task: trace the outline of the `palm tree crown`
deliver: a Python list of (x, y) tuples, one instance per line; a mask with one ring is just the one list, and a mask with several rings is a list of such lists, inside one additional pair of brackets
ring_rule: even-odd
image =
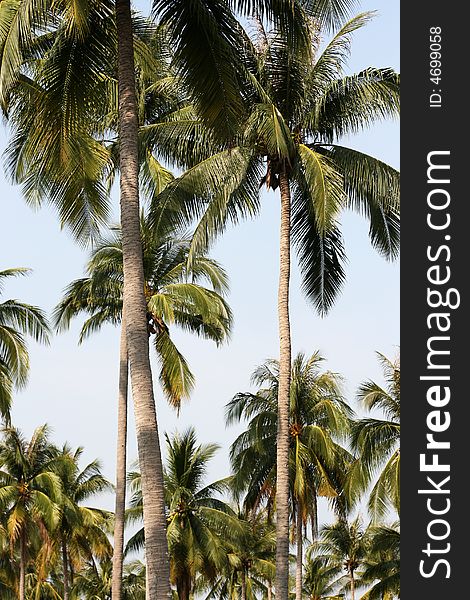
[[(29, 368), (29, 357), (25, 339), (28, 335), (38, 342), (49, 343), (49, 326), (45, 314), (38, 307), (23, 303), (13, 299), (10, 299), (0, 303), (0, 415), (8, 421), (13, 389), (14, 386), (21, 387), (25, 385)], [(0, 271), (0, 294), (3, 290), (4, 281), (11, 277), (23, 276), (29, 274), (29, 269), (17, 268)]]
[[(194, 378), (185, 359), (174, 344), (170, 336), (170, 327), (174, 325), (220, 344), (229, 334), (232, 318), (231, 310), (223, 297), (228, 287), (226, 273), (218, 263), (203, 254), (199, 255), (188, 270), (187, 263), (190, 240), (186, 238), (176, 238), (170, 234), (159, 236), (143, 217), (141, 225), (144, 261), (145, 295), (147, 306), (148, 334), (152, 337), (161, 367), (160, 381), (168, 399), (178, 409), (182, 398), (188, 398), (194, 384)], [(122, 293), (123, 285), (121, 232), (117, 229), (109, 238), (103, 239), (95, 249), (88, 265), (88, 277), (72, 282), (65, 291), (65, 296), (55, 310), (54, 321), (59, 330), (68, 327), (71, 319), (81, 312), (90, 315), (82, 327), (81, 340), (107, 322), (119, 323), (122, 316)], [(207, 282), (210, 287), (203, 286)]]
[(361, 489), (368, 485), (376, 472), (380, 469), (380, 474), (371, 492), (369, 500), (369, 509), (373, 519), (382, 518), (391, 507), (399, 514), (400, 506), (400, 451), (399, 447), (400, 425), (400, 366), (399, 359), (392, 361), (381, 354), (377, 353), (380, 362), (385, 376), (386, 384), (385, 388), (370, 380), (362, 383), (358, 391), (358, 399), (366, 410), (371, 411), (375, 409), (381, 410), (385, 415), (385, 419), (368, 418), (362, 419), (354, 423), (352, 429), (352, 445), (360, 454), (356, 469), (359, 473), (359, 479), (362, 483)]
[[(217, 574), (227, 563), (227, 551), (224, 540), (231, 540), (243, 529), (234, 512), (218, 495), (228, 489), (228, 480), (216, 481), (208, 485), (204, 484), (208, 463), (219, 447), (214, 444), (197, 444), (195, 430), (190, 428), (181, 435), (177, 433), (170, 437), (166, 435), (168, 457), (164, 473), (167, 514), (167, 533), (170, 556), (171, 579), (177, 590), (180, 600), (187, 600), (193, 592), (197, 574), (202, 574), (206, 581), (213, 582)], [(142, 498), (140, 486), (140, 474), (132, 473), (131, 478), (134, 495), (131, 501), (130, 515), (135, 518), (142, 514)], [(138, 549), (143, 544), (143, 529), (129, 541), (128, 549)]]

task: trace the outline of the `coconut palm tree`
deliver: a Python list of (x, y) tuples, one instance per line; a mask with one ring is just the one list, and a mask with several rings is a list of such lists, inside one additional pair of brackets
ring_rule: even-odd
[[(119, 150), (117, 158), (121, 180), (121, 216), (125, 280), (124, 304), (130, 308), (125, 320), (127, 333), (126, 337), (135, 405), (137, 435), (146, 501), (145, 511), (149, 588), (149, 598), (165, 598), (169, 591), (161, 457), (148, 351), (141, 242), (139, 228), (138, 110), (136, 100), (133, 27), (129, 0), (81, 2), (42, 3), (33, 1), (2, 4), (0, 15), (0, 102), (13, 127), (13, 140), (9, 150), (9, 167), (17, 182), (23, 182), (23, 188), (28, 201), (38, 204), (48, 199), (58, 210), (62, 224), (67, 225), (78, 239), (83, 240), (94, 234), (109, 215), (109, 199), (103, 181), (103, 173), (113, 167), (110, 149), (99, 141), (114, 124), (119, 131)], [(119, 597), (120, 578), (116, 578), (115, 597)], [(120, 117), (114, 121), (107, 118), (116, 112)], [(28, 163), (33, 163), (34, 169), (27, 169)]]
[(303, 592), (309, 600), (331, 600), (343, 598), (343, 595), (336, 594), (340, 578), (341, 569), (335, 565), (331, 566), (325, 558), (320, 556), (313, 556), (312, 553), (307, 553), (307, 559), (305, 569), (303, 587)]
[(101, 473), (101, 466), (98, 460), (93, 461), (81, 469), (79, 463), (84, 449), (80, 447), (73, 451), (67, 443), (57, 453), (55, 470), (61, 481), (63, 492), (60, 505), (61, 511), (55, 539), (60, 548), (62, 563), (63, 585), (63, 600), (70, 600), (70, 590), (73, 586), (73, 573), (79, 571), (84, 560), (94, 556), (101, 558), (111, 555), (112, 549), (103, 527), (110, 516), (104, 511), (83, 505), (85, 501), (102, 492), (111, 490), (112, 486)]
[(396, 523), (390, 526), (382, 526), (369, 527), (367, 534), (368, 536), (368, 547), (369, 551), (361, 577), (361, 583), (371, 585), (371, 587), (361, 598), (361, 600), (390, 600), (400, 597), (400, 536), (399, 525)]
[[(73, 600), (78, 600), (84, 598), (92, 600), (110, 600), (113, 598), (112, 593), (112, 562), (109, 558), (94, 562), (90, 562), (77, 574), (71, 596)], [(122, 583), (122, 596), (123, 600), (146, 600), (145, 590), (146, 586), (145, 566), (139, 561), (124, 564)]]
[(394, 362), (381, 354), (377, 353), (385, 378), (386, 384), (385, 388), (370, 380), (361, 384), (357, 396), (358, 400), (367, 411), (380, 410), (385, 414), (386, 419), (367, 418), (356, 421), (352, 428), (352, 444), (354, 449), (358, 451), (360, 455), (353, 474), (362, 484), (358, 489), (363, 490), (367, 487), (374, 475), (380, 470), (378, 478), (372, 489), (369, 499), (369, 511), (374, 520), (381, 519), (391, 507), (399, 514), (400, 506), (400, 451), (399, 447), (400, 431), (400, 365), (398, 357)]
[(12, 548), (18, 548), (19, 566), (18, 600), (25, 600), (26, 571), (30, 558), (30, 549), (36, 537), (41, 536), (43, 545), (43, 551), (47, 552), (51, 545), (51, 537), (60, 520), (60, 505), (62, 493), (60, 479), (54, 471), (55, 450), (48, 440), (49, 428), (45, 425), (35, 430), (31, 439), (27, 441), (16, 428), (4, 430), (3, 440), (0, 444), (0, 513), (4, 516), (9, 543)]
[[(181, 400), (188, 397), (193, 387), (194, 378), (185, 359), (171, 340), (169, 327), (174, 324), (219, 343), (228, 335), (231, 323), (231, 311), (222, 296), (227, 290), (227, 276), (219, 264), (205, 256), (200, 256), (189, 271), (185, 264), (189, 240), (177, 239), (167, 233), (164, 237), (148, 227), (148, 223), (142, 218), (141, 227), (144, 255), (148, 325), (161, 366), (160, 377), (166, 396), (172, 405), (179, 410)], [(106, 322), (119, 323), (122, 318), (122, 248), (120, 231), (116, 230), (108, 239), (103, 239), (94, 251), (88, 267), (89, 277), (75, 281), (67, 288), (65, 296), (55, 311), (56, 326), (63, 328), (68, 327), (72, 318), (83, 312), (89, 316), (82, 329), (81, 340)], [(118, 454), (115, 535), (115, 544), (122, 544), (124, 536), (125, 483), (127, 412), (127, 350), (124, 328), (121, 334), (118, 433)], [(122, 554), (115, 550), (115, 563), (122, 560)], [(203, 281), (209, 283), (212, 289), (202, 286)]]
[(348, 582), (343, 586), (343, 590), (349, 588), (350, 599), (354, 600), (357, 583), (357, 578), (356, 573), (364, 564), (368, 556), (367, 537), (361, 526), (360, 519), (356, 518), (352, 523), (348, 523), (346, 519), (341, 519), (332, 525), (326, 525), (322, 528), (320, 540), (314, 547), (317, 553), (327, 560), (328, 566), (334, 567), (343, 571)]
[[(49, 343), (49, 326), (45, 315), (42, 310), (34, 306), (9, 298), (0, 304), (0, 414), (8, 424), (13, 388), (25, 386), (29, 367), (29, 357), (25, 338), (29, 336), (38, 342)], [(9, 278), (27, 275), (31, 270), (23, 268), (0, 270), (0, 293), (3, 292), (4, 281)]]
[[(289, 480), (290, 508), (291, 517), (295, 525), (295, 536), (297, 543), (296, 572), (296, 598), (301, 599), (303, 548), (303, 532), (308, 521), (311, 525), (312, 538), (316, 538), (317, 526), (317, 497), (322, 496), (329, 498), (340, 514), (344, 514), (346, 503), (342, 489), (342, 481), (350, 455), (334, 441), (344, 439), (348, 435), (352, 411), (344, 401), (341, 393), (339, 376), (333, 373), (320, 371), (323, 359), (318, 352), (307, 358), (300, 352), (296, 357), (292, 366), (290, 398)], [(276, 478), (277, 404), (279, 381), (279, 361), (270, 360), (256, 369), (252, 376), (252, 382), (259, 387), (257, 393), (238, 393), (226, 407), (227, 424), (243, 418), (250, 419), (247, 430), (236, 439), (230, 451), (235, 477), (235, 484), (238, 489), (248, 488), (244, 505), (251, 510), (264, 503), (268, 506), (268, 514), (277, 500)]]
[[(296, 248), (303, 280), (303, 290), (319, 312), (324, 313), (331, 307), (344, 281), (343, 263), (345, 255), (338, 219), (341, 210), (351, 208), (369, 218), (371, 243), (389, 259), (398, 254), (399, 222), (399, 179), (396, 171), (379, 160), (340, 144), (342, 136), (359, 131), (380, 119), (397, 115), (399, 104), (399, 76), (391, 69), (368, 68), (356, 74), (344, 75), (344, 66), (349, 53), (352, 34), (369, 20), (370, 14), (362, 14), (344, 24), (321, 53), (317, 23), (301, 10), (296, 16), (308, 40), (301, 51), (290, 39), (285, 27), (279, 26), (269, 33), (261, 27), (259, 39), (253, 42), (246, 33), (236, 49), (245, 62), (232, 84), (244, 76), (245, 80), (239, 91), (243, 105), (230, 113), (226, 138), (219, 133), (216, 144), (206, 149), (207, 156), (169, 184), (155, 204), (154, 221), (158, 222), (159, 211), (174, 205), (175, 220), (180, 223), (198, 218), (200, 223), (195, 232), (192, 250), (206, 246), (232, 220), (259, 212), (259, 185), (280, 191), (281, 223), (278, 304), (280, 347), (280, 378), (278, 403), (277, 476), (277, 591), (281, 600), (287, 599), (289, 535), (289, 482), (288, 469), (289, 437), (289, 401), (291, 354), (289, 314), (290, 254), (292, 245)], [(176, 2), (169, 4), (175, 23), (175, 36), (181, 41), (176, 57), (184, 53), (182, 71), (186, 74), (201, 55), (190, 56), (182, 47), (190, 31), (180, 27), (182, 20), (176, 13), (176, 3), (183, 15), (183, 6)], [(217, 71), (222, 80), (233, 75), (222, 62)], [(209, 104), (207, 111), (216, 123), (223, 115)], [(207, 83), (207, 96), (201, 92), (201, 100), (217, 93)], [(214, 26), (215, 16), (207, 10), (204, 18)], [(224, 12), (223, 28), (231, 20)], [(164, 3), (157, 3), (166, 16)], [(158, 146), (159, 138), (155, 135), (154, 143)]]
[(219, 572), (215, 582), (208, 582), (202, 575), (196, 580), (195, 592), (199, 595), (206, 594), (206, 600), (210, 598), (240, 598), (244, 600), (253, 600), (260, 596), (271, 599), (272, 595), (272, 587), (275, 577), (275, 526), (268, 520), (265, 512), (261, 511), (255, 513), (244, 510), (239, 510), (238, 515), (242, 529), (233, 539), (224, 541), (228, 558), (227, 562)]
[[(232, 318), (230, 309), (223, 297), (228, 287), (226, 273), (219, 263), (202, 254), (187, 268), (187, 257), (191, 239), (186, 237), (177, 238), (170, 234), (162, 236), (149, 226), (148, 221), (141, 217), (141, 234), (144, 251), (147, 339), (152, 338), (160, 365), (160, 382), (169, 402), (179, 411), (182, 399), (188, 398), (194, 384), (194, 378), (185, 359), (173, 343), (170, 334), (170, 328), (174, 325), (220, 344), (229, 334)], [(116, 228), (95, 247), (87, 267), (88, 277), (74, 281), (66, 288), (64, 297), (54, 311), (54, 324), (60, 330), (68, 328), (72, 319), (81, 313), (89, 315), (81, 330), (80, 341), (98, 329), (105, 323), (120, 323), (122, 318), (123, 296), (123, 262), (121, 229)]]
[[(203, 484), (207, 469), (208, 463), (218, 449), (216, 444), (202, 444), (198, 445), (194, 429), (190, 428), (182, 434), (166, 435), (168, 457), (164, 472), (168, 527), (167, 533), (170, 556), (171, 582), (175, 585), (179, 600), (188, 600), (193, 592), (197, 574), (202, 574), (205, 581), (214, 582), (219, 572), (227, 563), (227, 555), (225, 541), (230, 541), (242, 531), (244, 526), (240, 523), (232, 509), (216, 496), (228, 488), (229, 480), (216, 481), (208, 485)], [(138, 518), (142, 513), (141, 477), (139, 473), (130, 473), (131, 486), (134, 491), (130, 512), (133, 519)], [(139, 549), (142, 545), (144, 538), (144, 528), (135, 534), (128, 543), (128, 551)]]

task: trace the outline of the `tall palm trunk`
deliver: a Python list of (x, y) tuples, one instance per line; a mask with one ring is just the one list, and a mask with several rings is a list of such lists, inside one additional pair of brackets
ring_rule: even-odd
[(241, 572), (241, 600), (246, 600), (247, 596), (246, 581), (246, 576), (245, 567), (243, 564)]
[(280, 239), (280, 269), (278, 295), (278, 308), (280, 347), (277, 436), (276, 520), (276, 581), (275, 586), (276, 600), (288, 600), (289, 557), (289, 428), (290, 381), (291, 377), (291, 344), (289, 314), (290, 251), (290, 230), (291, 202), (288, 175), (283, 171), (280, 176), (281, 212)]
[(350, 586), (351, 596), (351, 600), (355, 600), (355, 585), (354, 572), (352, 569), (350, 572)]
[(114, 539), (112, 585), (112, 600), (121, 600), (122, 584), (125, 517), (126, 487), (127, 441), (128, 383), (128, 360), (125, 319), (123, 314), (121, 328), (119, 364), (118, 415), (117, 438), (116, 473), (115, 523), (114, 528)]
[(296, 579), (295, 588), (296, 600), (302, 600), (302, 578), (303, 544), (303, 526), (301, 510), (298, 502), (297, 504), (297, 511), (296, 534), (297, 551), (296, 554)]
[(139, 208), (138, 117), (136, 100), (132, 24), (129, 0), (116, 0), (116, 21), (118, 41), (119, 136), (120, 160), (120, 194), (124, 279), (123, 301), (125, 316), (127, 344), (135, 415), (139, 462), (142, 478), (143, 509), (145, 538), (145, 551), (147, 567), (147, 600), (165, 600), (170, 596), (169, 567), (163, 486), (163, 473), (149, 356), (141, 237)]
[(19, 594), (18, 596), (19, 600), (25, 600), (25, 588), (26, 566), (26, 537), (25, 533), (24, 528), (21, 529), (19, 540), (20, 547), (19, 552), (20, 556), (19, 557), (20, 561), (19, 570)]
[(68, 556), (67, 550), (67, 546), (63, 538), (61, 543), (62, 549), (62, 555), (63, 577), (63, 600), (69, 600), (70, 594), (70, 574)]

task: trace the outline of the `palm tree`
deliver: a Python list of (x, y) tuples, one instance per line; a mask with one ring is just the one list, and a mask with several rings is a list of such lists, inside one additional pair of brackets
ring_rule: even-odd
[(0, 444), (0, 511), (7, 523), (6, 530), (11, 547), (18, 547), (19, 561), (19, 579), (18, 596), (19, 600), (25, 600), (25, 582), (31, 544), (35, 537), (41, 536), (44, 550), (51, 546), (51, 534), (58, 525), (60, 517), (61, 487), (60, 479), (54, 471), (55, 452), (48, 440), (49, 429), (45, 425), (36, 429), (30, 441), (26, 440), (17, 429), (8, 429), (4, 431), (3, 440)]
[(336, 593), (340, 577), (341, 569), (335, 565), (331, 566), (325, 558), (320, 556), (313, 556), (308, 552), (306, 563), (303, 586), (303, 591), (309, 600), (331, 600), (344, 598)]
[(348, 582), (344, 587), (349, 587), (351, 600), (355, 600), (355, 592), (357, 584), (356, 571), (363, 566), (368, 556), (367, 537), (362, 528), (358, 517), (352, 523), (348, 523), (345, 519), (338, 520), (334, 525), (327, 525), (322, 528), (320, 541), (315, 545), (316, 551), (327, 560), (327, 565), (344, 571)]
[[(194, 385), (194, 378), (185, 359), (173, 343), (170, 334), (170, 327), (174, 325), (217, 343), (224, 341), (229, 334), (232, 318), (230, 309), (223, 297), (228, 287), (226, 273), (219, 263), (202, 254), (196, 257), (188, 269), (187, 260), (191, 239), (183, 237), (179, 238), (170, 233), (159, 235), (157, 231), (149, 226), (148, 221), (142, 217), (141, 222), (144, 267), (147, 332), (147, 340), (152, 337), (160, 366), (159, 381), (170, 404), (179, 411), (182, 399), (188, 398)], [(123, 255), (121, 230), (117, 227), (108, 238), (103, 238), (95, 248), (87, 267), (88, 277), (76, 280), (67, 287), (63, 298), (54, 311), (54, 323), (59, 330), (68, 328), (72, 319), (82, 312), (89, 316), (82, 327), (80, 342), (106, 323), (120, 324), (122, 318), (123, 298)]]
[(370, 527), (367, 532), (369, 540), (368, 545), (369, 551), (361, 577), (362, 583), (372, 585), (370, 589), (361, 597), (361, 600), (390, 600), (400, 597), (400, 533), (398, 524), (394, 524), (390, 526), (382, 526)]
[(359, 420), (352, 425), (352, 445), (360, 454), (355, 470), (360, 472), (358, 480), (363, 480), (359, 490), (364, 489), (370, 482), (375, 473), (381, 468), (379, 476), (370, 494), (369, 501), (369, 510), (373, 518), (377, 520), (384, 516), (389, 509), (393, 507), (399, 515), (400, 505), (400, 451), (399, 447), (400, 431), (400, 366), (399, 359), (392, 361), (381, 354), (377, 353), (380, 362), (384, 373), (386, 384), (385, 388), (370, 380), (361, 384), (357, 396), (360, 403), (368, 412), (378, 408), (385, 413), (386, 419), (367, 418)]
[[(88, 562), (82, 570), (77, 574), (72, 592), (72, 599), (76, 600), (84, 598), (92, 600), (110, 600), (115, 598), (112, 595), (112, 573), (113, 567), (111, 559), (103, 559), (98, 562), (92, 561)], [(146, 584), (145, 566), (139, 561), (134, 561), (131, 563), (126, 563), (123, 568), (122, 587), (121, 592), (123, 600), (146, 600), (145, 590)]]
[(115, 4), (118, 47), (119, 148), (120, 192), (120, 221), (122, 229), (122, 247), (124, 280), (123, 299), (123, 310), (125, 314), (126, 341), (134, 402), (140, 468), (142, 475), (142, 490), (144, 501), (145, 548), (147, 564), (147, 594), (149, 600), (162, 600), (170, 595), (168, 548), (166, 538), (165, 504), (163, 484), (163, 473), (148, 344), (147, 308), (144, 293), (145, 283), (140, 228), (138, 132), (139, 125), (134, 60), (133, 31), (130, 0), (116, 0)]
[(257, 513), (250, 512), (245, 509), (238, 512), (238, 518), (242, 527), (241, 531), (232, 539), (224, 542), (228, 560), (219, 573), (215, 582), (206, 581), (201, 575), (196, 582), (195, 592), (199, 595), (203, 592), (207, 594), (206, 599), (213, 598), (231, 598), (235, 599), (239, 597), (243, 600), (254, 600), (260, 595), (271, 600), (272, 594), (271, 588), (275, 577), (275, 526), (268, 520), (265, 512), (261, 511)]
[[(10, 299), (0, 303), (0, 414), (8, 424), (13, 386), (20, 387), (25, 385), (29, 368), (29, 357), (25, 337), (30, 335), (36, 342), (49, 343), (49, 327), (47, 319), (42, 310), (34, 306)], [(24, 268), (17, 268), (0, 271), (0, 293), (3, 292), (3, 283), (7, 278), (27, 275), (30, 271)]]
[[(292, 366), (290, 398), (289, 459), (289, 482), (290, 512), (295, 525), (295, 536), (297, 543), (296, 578), (296, 598), (301, 599), (303, 547), (303, 531), (308, 521), (311, 525), (312, 537), (315, 538), (317, 529), (317, 496), (326, 496), (335, 504), (338, 512), (344, 514), (346, 500), (342, 491), (343, 474), (351, 456), (334, 441), (343, 439), (348, 433), (352, 412), (341, 396), (339, 375), (329, 372), (319, 372), (323, 359), (317, 352), (307, 359), (301, 352), (297, 355)], [(256, 369), (252, 376), (252, 382), (261, 388), (255, 393), (238, 393), (226, 407), (227, 424), (243, 418), (250, 419), (248, 429), (237, 438), (230, 450), (236, 485), (240, 489), (247, 487), (245, 507), (252, 509), (265, 501), (269, 512), (277, 499), (276, 425), (277, 417), (277, 405), (280, 371), (278, 362), (271, 359)]]
[[(58, 208), (62, 223), (68, 225), (76, 237), (83, 240), (94, 234), (109, 215), (109, 201), (103, 182), (103, 172), (111, 167), (112, 158), (109, 149), (97, 140), (110, 130), (109, 114), (114, 112), (116, 78), (105, 76), (117, 72), (119, 148), (118, 158), (121, 181), (121, 216), (125, 280), (124, 293), (126, 336), (135, 406), (137, 436), (145, 499), (145, 513), (149, 590), (149, 599), (168, 597), (169, 591), (161, 458), (147, 342), (147, 329), (139, 219), (138, 113), (136, 97), (133, 26), (129, 0), (116, 0), (114, 17), (111, 2), (99, 0), (95, 2), (67, 2), (54, 4), (29, 1), (0, 10), (0, 101), (13, 126), (14, 134), (9, 153), (9, 165), (16, 181), (22, 181), (26, 197), (36, 205), (47, 199)], [(114, 597), (119, 598), (120, 580), (116, 579)], [(28, 162), (35, 167), (27, 170)]]
[(96, 555), (101, 558), (111, 555), (112, 550), (105, 532), (102, 528), (108, 516), (104, 511), (91, 507), (83, 506), (83, 502), (95, 495), (111, 489), (111, 485), (101, 473), (101, 466), (97, 459), (81, 469), (79, 463), (83, 451), (81, 447), (73, 451), (66, 443), (57, 454), (55, 470), (60, 479), (63, 491), (61, 505), (60, 519), (55, 537), (59, 546), (62, 559), (63, 587), (63, 600), (70, 600), (70, 590), (73, 585), (73, 574), (79, 570), (84, 560)]
[[(221, 266), (216, 262), (203, 255), (199, 256), (190, 270), (185, 267), (189, 241), (185, 239), (177, 239), (168, 233), (164, 236), (149, 228), (148, 223), (142, 217), (141, 230), (144, 252), (147, 312), (149, 332), (153, 337), (158, 359), (161, 365), (160, 379), (167, 398), (178, 410), (182, 399), (188, 397), (193, 387), (194, 378), (185, 359), (171, 340), (169, 328), (173, 324), (219, 343), (228, 335), (231, 323), (231, 311), (221, 295), (227, 291), (227, 277)], [(83, 312), (89, 316), (82, 329), (81, 340), (106, 322), (119, 323), (122, 318), (122, 296), (123, 280), (121, 235), (118, 229), (107, 239), (103, 239), (95, 249), (88, 266), (88, 277), (74, 282), (67, 288), (65, 296), (55, 311), (55, 323), (58, 328), (68, 327), (72, 318)], [(120, 353), (117, 478), (114, 563), (116, 573), (122, 570), (122, 551), (124, 531), (127, 412), (127, 377), (128, 369), (125, 331), (122, 327)], [(209, 283), (212, 289), (202, 286), (203, 281)]]
[[(196, 217), (201, 220), (193, 239), (193, 249), (203, 247), (232, 220), (258, 213), (260, 184), (280, 191), (281, 211), (280, 264), (278, 303), (280, 347), (280, 375), (278, 404), (277, 475), (277, 590), (280, 600), (287, 600), (289, 533), (289, 478), (288, 474), (291, 347), (289, 318), (290, 246), (296, 247), (303, 279), (303, 290), (319, 312), (324, 314), (331, 307), (344, 281), (343, 261), (345, 256), (338, 220), (339, 213), (346, 208), (356, 209), (369, 219), (372, 244), (389, 259), (398, 254), (399, 225), (399, 177), (395, 170), (376, 159), (337, 143), (343, 135), (357, 132), (379, 119), (398, 115), (399, 104), (399, 76), (390, 69), (368, 68), (355, 75), (344, 75), (343, 68), (349, 53), (352, 33), (369, 21), (370, 14), (362, 14), (344, 24), (321, 54), (318, 28), (299, 5), (294, 3), (295, 18), (308, 41), (300, 51), (281, 24), (270, 33), (261, 28), (259, 40), (254, 43), (222, 8), (222, 28), (240, 32), (243, 41), (234, 46), (244, 63), (228, 89), (244, 75), (244, 82), (238, 92), (242, 103), (228, 114), (225, 138), (219, 129), (215, 144), (207, 144), (205, 157), (168, 185), (155, 205), (155, 223), (162, 207), (174, 206), (175, 221), (186, 222)], [(182, 46), (187, 45), (190, 29), (181, 27), (187, 13), (177, 1), (169, 3), (157, 2), (164, 17), (174, 23), (174, 35), (180, 43), (176, 57), (182, 60), (182, 70), (192, 82), (191, 67), (202, 57), (195, 48), (193, 59)], [(217, 72), (221, 87), (232, 72), (223, 58), (223, 52), (230, 44), (232, 35), (221, 42)], [(215, 12), (203, 11), (203, 17), (194, 10), (209, 31), (215, 20)], [(222, 112), (209, 103), (205, 111), (214, 122), (220, 122)], [(199, 100), (218, 94), (217, 90), (209, 85), (205, 77), (207, 93), (200, 92)]]
[[(175, 433), (172, 437), (166, 436), (168, 458), (164, 473), (168, 528), (167, 532), (170, 557), (171, 582), (175, 585), (179, 600), (188, 600), (193, 592), (197, 574), (203, 574), (206, 581), (214, 581), (219, 571), (227, 563), (227, 555), (224, 542), (239, 534), (243, 527), (230, 507), (216, 496), (228, 488), (228, 480), (217, 481), (207, 485), (203, 483), (207, 470), (208, 463), (218, 449), (216, 444), (197, 444), (195, 430), (190, 428), (182, 434)], [(131, 511), (133, 518), (138, 518), (142, 511), (141, 477), (139, 473), (132, 473), (130, 477), (134, 492)], [(135, 550), (141, 547), (144, 537), (144, 530), (139, 530), (128, 543), (128, 550)]]

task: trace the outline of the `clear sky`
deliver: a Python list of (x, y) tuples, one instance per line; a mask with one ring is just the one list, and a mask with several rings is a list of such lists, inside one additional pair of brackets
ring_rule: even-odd
[[(229, 473), (228, 448), (241, 427), (226, 429), (224, 423), (224, 406), (236, 392), (249, 389), (249, 377), (254, 368), (268, 357), (278, 357), (276, 302), (277, 298), (279, 202), (275, 194), (264, 194), (262, 216), (228, 231), (215, 247), (212, 254), (228, 269), (231, 285), (229, 300), (236, 318), (231, 342), (218, 350), (213, 344), (179, 332), (174, 332), (174, 339), (187, 358), (197, 378), (197, 385), (191, 400), (183, 406), (179, 419), (166, 404), (156, 384), (157, 409), (161, 432), (194, 426), (201, 442), (218, 442), (222, 447), (212, 464), (209, 476), (213, 480)], [(85, 459), (101, 458), (106, 476), (114, 480), (118, 354), (118, 331), (108, 326), (78, 348), (77, 343), (79, 327), (79, 322), (69, 332), (55, 337), (48, 349), (31, 344), (31, 373), (28, 387), (16, 395), (12, 422), (29, 436), (36, 426), (46, 422), (52, 427), (55, 442), (85, 446)], [(354, 393), (359, 383), (369, 377), (382, 380), (374, 352), (378, 350), (393, 358), (399, 346), (399, 266), (387, 262), (370, 248), (365, 221), (356, 215), (344, 214), (342, 220), (348, 257), (347, 286), (327, 318), (320, 319), (300, 295), (298, 273), (294, 265), (291, 300), (293, 350), (309, 354), (319, 349), (327, 360), (325, 367), (342, 374), (346, 378), (345, 392), (355, 409)], [(50, 311), (60, 299), (62, 290), (71, 280), (82, 276), (87, 254), (73, 242), (66, 231), (60, 231), (56, 215), (49, 207), (35, 212), (25, 205), (19, 189), (10, 185), (0, 173), (0, 268), (29, 267), (34, 271), (29, 277), (8, 282), (3, 298), (17, 298)], [(350, 63), (351, 72), (370, 66), (399, 68), (399, 0), (369, 0), (359, 3), (357, 12), (377, 9), (378, 15), (367, 27), (356, 33)], [(377, 124), (373, 129), (344, 142), (398, 167), (399, 153), (399, 128), (397, 122)], [(136, 458), (135, 434), (130, 422), (129, 455), (131, 461)], [(7, 134), (3, 125), (0, 129), (0, 149), (4, 150)], [(102, 499), (108, 508), (114, 507), (110, 496)], [(148, 11), (147, 2), (139, 0), (138, 7)]]

